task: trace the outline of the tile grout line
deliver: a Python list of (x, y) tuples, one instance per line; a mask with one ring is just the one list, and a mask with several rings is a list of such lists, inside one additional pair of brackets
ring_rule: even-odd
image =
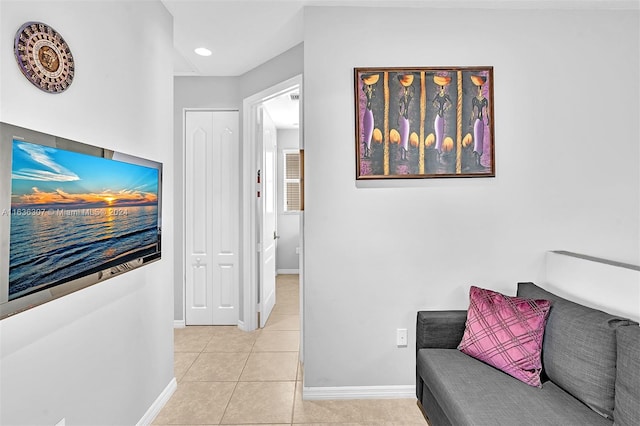
[(218, 425), (223, 425), (222, 420), (223, 421), (229, 407), (231, 401), (235, 393), (240, 382), (240, 379), (246, 368), (249, 359), (253, 351), (257, 337), (253, 341), (250, 349), (246, 359), (245, 360), (243, 367), (239, 374), (232, 391), (223, 411)]
[[(295, 418), (296, 394), (299, 384), (302, 384), (298, 377), (301, 371), (301, 364), (299, 358), (300, 352), (298, 343), (298, 349), (294, 351), (288, 350), (274, 350), (262, 351), (256, 350), (258, 338), (262, 335), (262, 331), (270, 327), (258, 328), (256, 337), (252, 340), (251, 345), (240, 372), (236, 380), (230, 380), (224, 382), (234, 383), (233, 388), (230, 393), (223, 410), (220, 419), (216, 424), (223, 425), (224, 418), (227, 412), (234, 395), (238, 389), (242, 376), (247, 369), (249, 359), (252, 355), (257, 356), (261, 354), (272, 353), (296, 353), (295, 373), (292, 380), (294, 385), (293, 390), (290, 421), (286, 424), (294, 425)], [(183, 380), (201, 357), (205, 354), (211, 352), (206, 350), (216, 336), (222, 336), (215, 333), (206, 333), (200, 336), (198, 332), (198, 337), (202, 337), (205, 341), (198, 351), (190, 352), (196, 355), (194, 359), (189, 364), (180, 378), (180, 384)], [(284, 332), (291, 331), (299, 333), (299, 329), (290, 331), (288, 325), (283, 329), (269, 330), (267, 331)], [(291, 382), (288, 380), (255, 380), (252, 382)], [(297, 313), (291, 315), (289, 312), (281, 314), (283, 317), (294, 316), (299, 316), (299, 307)], [(221, 381), (216, 380), (195, 380), (195, 382), (208, 382), (213, 383)], [(224, 336), (226, 341), (233, 340), (234, 336)], [(246, 352), (231, 351), (232, 353), (244, 355)], [(174, 351), (174, 359), (177, 352)]]
[(296, 379), (294, 387), (293, 401), (292, 405), (291, 420), (291, 425), (293, 426), (295, 417), (295, 413), (296, 399), (298, 384), (297, 375), (298, 371), (296, 371)]

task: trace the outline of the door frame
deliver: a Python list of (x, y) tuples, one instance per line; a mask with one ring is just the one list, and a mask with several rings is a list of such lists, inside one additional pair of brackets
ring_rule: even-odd
[[(243, 131), (242, 140), (242, 212), (241, 231), (242, 273), (241, 298), (242, 310), (238, 326), (245, 331), (252, 331), (258, 328), (258, 279), (257, 262), (259, 261), (257, 232), (260, 230), (256, 227), (257, 214), (255, 205), (257, 186), (256, 180), (257, 166), (257, 150), (256, 141), (257, 119), (257, 110), (264, 102), (296, 87), (302, 92), (302, 75), (300, 74), (289, 79), (248, 97), (243, 100), (242, 127)], [(302, 142), (302, 114), (300, 111), (300, 137)], [(301, 257), (301, 271), (303, 257)], [(302, 311), (300, 315), (302, 320)]]

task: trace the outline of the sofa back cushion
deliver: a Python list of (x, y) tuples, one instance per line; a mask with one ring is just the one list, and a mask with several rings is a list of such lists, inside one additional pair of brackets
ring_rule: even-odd
[(629, 320), (578, 304), (562, 298), (539, 287), (532, 283), (518, 283), (517, 295), (521, 297), (552, 300), (553, 302), (548, 318), (544, 336), (542, 356), (543, 369), (549, 379), (570, 393), (575, 397), (606, 418), (613, 419), (614, 401), (614, 388), (616, 376), (616, 328), (633, 323)]
[(631, 325), (624, 327), (620, 327), (616, 330), (617, 338), (617, 363), (615, 389), (615, 405), (614, 416), (615, 424), (622, 426), (640, 425), (640, 327), (635, 325)]

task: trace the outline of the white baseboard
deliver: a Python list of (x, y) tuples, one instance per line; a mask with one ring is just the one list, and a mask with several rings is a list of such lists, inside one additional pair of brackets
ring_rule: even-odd
[(353, 399), (393, 399), (416, 398), (415, 385), (393, 385), (391, 386), (355, 386), (333, 387), (303, 387), (303, 400), (330, 400)]
[(186, 327), (186, 323), (185, 320), (174, 320), (174, 328), (184, 328)]
[(279, 275), (292, 274), (299, 274), (299, 269), (279, 269), (275, 272)]
[(238, 320), (238, 328), (243, 331), (245, 331), (247, 332), (252, 330), (248, 330), (246, 324), (245, 326), (245, 322), (241, 320)]
[(147, 411), (139, 421), (136, 426), (144, 426), (151, 425), (161, 410), (169, 400), (177, 388), (177, 382), (175, 376), (165, 388)]

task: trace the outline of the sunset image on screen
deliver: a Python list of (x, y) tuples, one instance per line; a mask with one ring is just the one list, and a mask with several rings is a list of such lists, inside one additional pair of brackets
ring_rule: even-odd
[(155, 168), (14, 140), (12, 154), (11, 211), (2, 213), (11, 215), (10, 240), (9, 299), (15, 298), (37, 290), (66, 282), (158, 250), (160, 237), (158, 208), (159, 170)]
[(113, 206), (157, 205), (158, 178), (156, 169), (43, 146), (15, 140), (13, 149), (12, 184), (12, 208), (27, 208), (31, 207), (52, 208), (97, 208)]

